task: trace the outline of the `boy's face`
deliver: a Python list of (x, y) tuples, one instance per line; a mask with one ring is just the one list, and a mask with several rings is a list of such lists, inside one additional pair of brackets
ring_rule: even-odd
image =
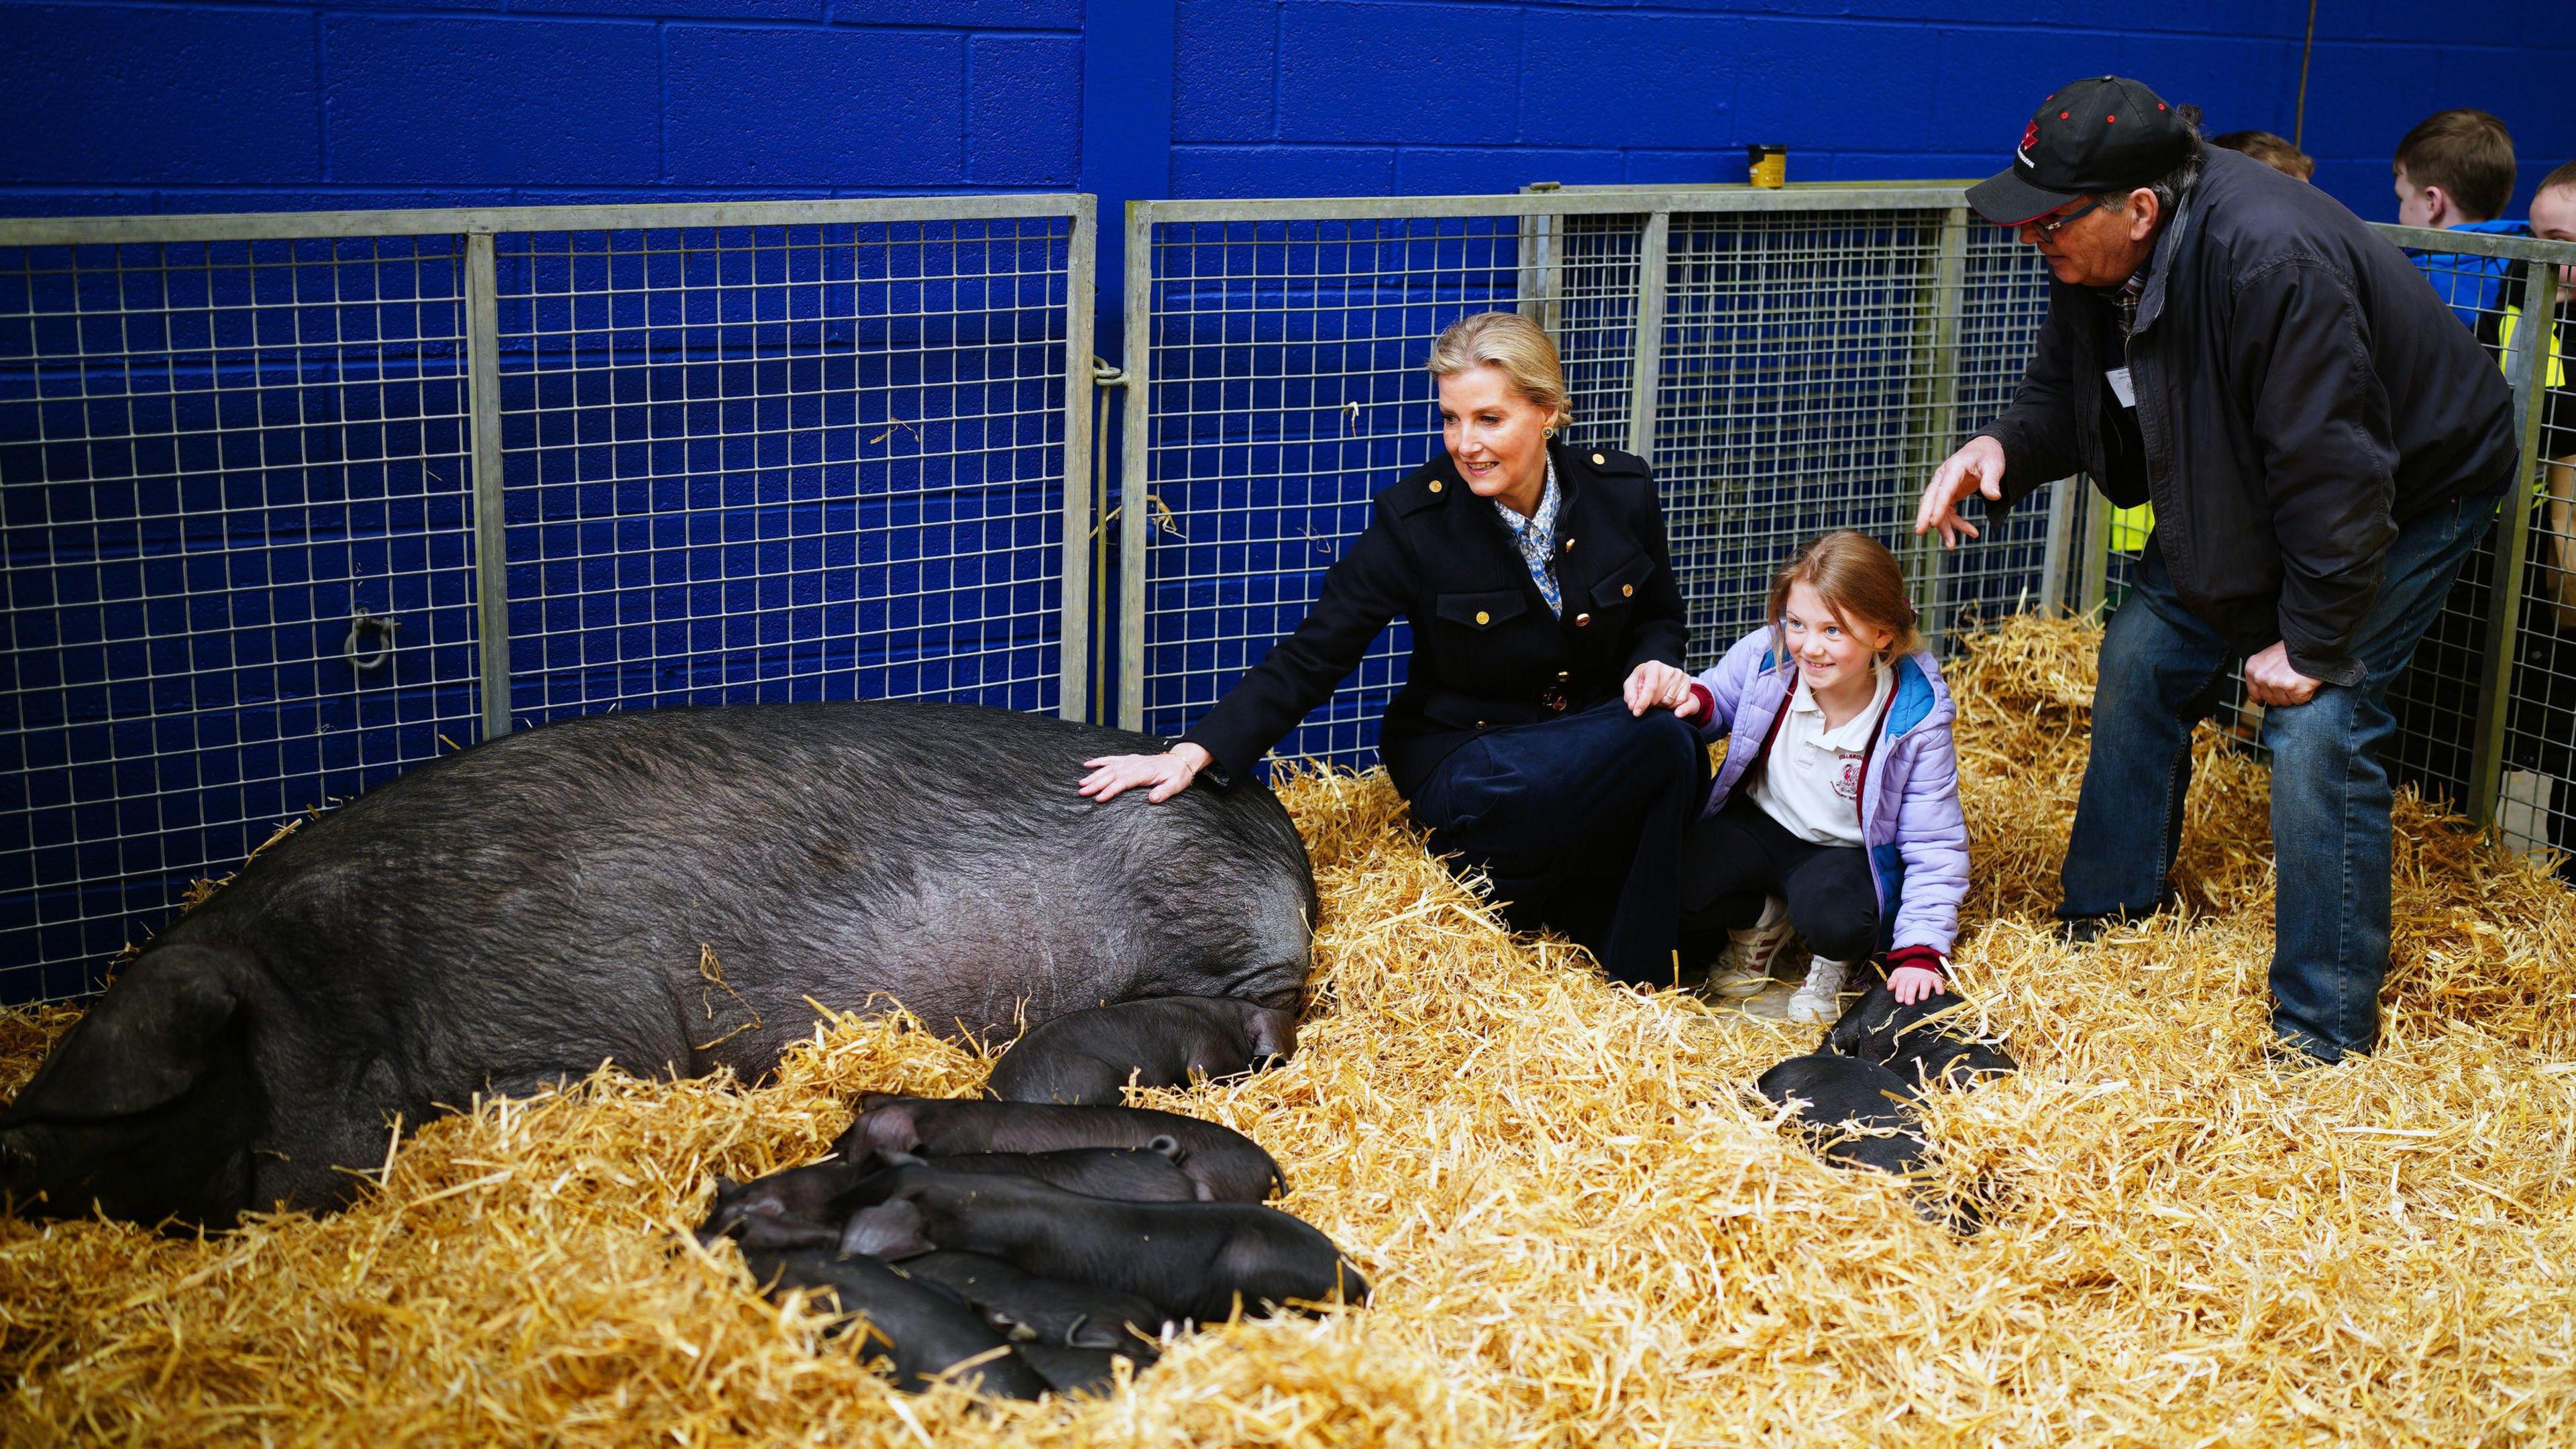
[(2446, 193), (2438, 186), (2414, 186), (2402, 166), (2395, 169), (2394, 188), (2398, 203), (2398, 220), (2401, 225), (2440, 229), (2462, 220), (2455, 212)]
[[(2576, 242), (2576, 185), (2563, 185), (2542, 190), (2533, 200), (2530, 210), (2530, 224), (2535, 236), (2551, 240)], [(2576, 264), (2559, 267), (2562, 299), (2567, 289), (2576, 289)]]

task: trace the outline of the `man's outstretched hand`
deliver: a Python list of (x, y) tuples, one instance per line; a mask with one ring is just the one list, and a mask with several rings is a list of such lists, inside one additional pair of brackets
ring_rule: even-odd
[(1955, 548), (1962, 537), (1979, 538), (1980, 530), (1958, 513), (1958, 504), (1977, 493), (1989, 500), (2000, 501), (2006, 462), (2002, 446), (1992, 437), (1980, 435), (1971, 439), (1942, 464), (1923, 493), (1913, 531), (1917, 536), (1937, 527), (1947, 548)]

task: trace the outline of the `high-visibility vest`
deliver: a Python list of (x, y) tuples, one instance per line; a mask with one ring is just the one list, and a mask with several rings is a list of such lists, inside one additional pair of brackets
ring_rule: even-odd
[[(2546, 378), (2542, 385), (2546, 389), (2560, 389), (2567, 386), (2567, 371), (2560, 329), (2551, 328), (2548, 337), (2549, 352)], [(2508, 305), (2502, 311), (2499, 328), (2502, 355), (2499, 365), (2509, 367), (2512, 343), (2521, 318), (2520, 305)]]

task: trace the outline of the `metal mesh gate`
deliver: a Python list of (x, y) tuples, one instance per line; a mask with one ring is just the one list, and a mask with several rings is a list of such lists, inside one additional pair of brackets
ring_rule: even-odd
[(281, 823), (503, 728), (602, 708), (794, 698), (921, 697), (1080, 713), (1088, 555), (1063, 543), (1088, 527), (1089, 416), (1091, 198), (1003, 197), (0, 223), (0, 519), (7, 541), (8, 647), (0, 710), (0, 1001), (79, 995), (121, 950), (164, 922), (192, 880), (226, 874)]
[[(1128, 432), (1126, 524), (1120, 721), (1176, 735), (1303, 616), (1342, 543), (1365, 527), (1371, 497), (1439, 447), (1424, 354), (1440, 327), (1474, 310), (1522, 308), (1557, 337), (1574, 397), (1573, 441), (1633, 449), (1654, 461), (1699, 663), (1758, 621), (1767, 577), (1797, 540), (1845, 523), (1907, 548), (1914, 500), (1930, 467), (2010, 395), (2045, 303), (2044, 271), (1991, 227), (1970, 227), (1955, 186), (1790, 192), (1540, 192), (1512, 197), (1144, 203), (1129, 213)], [(2058, 602), (2068, 547), (2066, 511), (2054, 486), (1984, 547), (1944, 557), (1914, 548), (1917, 583), (1936, 639), (1969, 614)], [(1279, 753), (1363, 763), (1411, 643), (1400, 621), (1372, 644), (1356, 677), (1279, 746)]]

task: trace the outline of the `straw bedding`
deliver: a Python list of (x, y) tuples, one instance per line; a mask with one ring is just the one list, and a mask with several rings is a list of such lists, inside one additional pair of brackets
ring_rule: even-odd
[[(1937, 1190), (1985, 1193), (1994, 1224), (1966, 1241), (1919, 1221), (1895, 1182), (1829, 1170), (1745, 1098), (1743, 1083), (1815, 1036), (1606, 986), (1556, 941), (1504, 934), (1423, 853), (1383, 777), (1301, 776), (1283, 790), (1311, 846), (1324, 899), (1317, 995), (1294, 1063), (1238, 1086), (1147, 1097), (1249, 1131), (1284, 1162), (1295, 1210), (1343, 1243), (1377, 1285), (1374, 1309), (1202, 1333), (1107, 1401), (999, 1407), (892, 1393), (801, 1302), (767, 1305), (687, 1237), (719, 1172), (745, 1177), (819, 1152), (859, 1089), (969, 1092), (986, 1064), (899, 1021), (832, 1022), (765, 1088), (602, 1075), (573, 1095), (482, 1105), (391, 1150), (355, 1211), (180, 1241), (109, 1223), (0, 1224), (0, 1440), (137, 1442), (850, 1444), (2561, 1443), (2576, 1441), (2576, 1029), (2568, 969), (2576, 901), (2533, 866), (2405, 803), (2386, 1051), (2359, 1065), (2281, 1076), (2258, 1064), (2271, 891), (2262, 771), (2204, 741), (2175, 918), (2075, 951), (2040, 931), (2083, 760), (2092, 635), (2075, 624), (2016, 621), (1953, 670), (1978, 882), (1958, 976), (2025, 1065), (2019, 1076), (1933, 1108)], [(13, 1091), (68, 1012), (0, 1020), (0, 1092)]]

